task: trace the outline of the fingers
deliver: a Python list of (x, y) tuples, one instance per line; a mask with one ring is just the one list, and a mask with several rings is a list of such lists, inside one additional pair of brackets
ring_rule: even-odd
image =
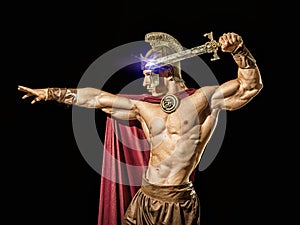
[(25, 99), (33, 95), (29, 93), (25, 95), (21, 98), (24, 99)]
[(18, 89), (20, 91), (27, 92), (27, 88), (23, 86), (20, 86), (19, 84)]
[(33, 95), (32, 94), (32, 93), (29, 92), (28, 88), (27, 88), (23, 86), (20, 86), (19, 84), (18, 89), (20, 91), (26, 92), (28, 93), (23, 96), (22, 95), (22, 99), (25, 99)]
[(32, 96), (36, 96), (31, 102), (31, 104), (33, 104), (40, 101), (45, 99), (45, 95), (44, 92), (41, 91), (41, 89), (33, 89), (18, 85), (18, 90), (25, 92), (27, 92), (23, 97), (22, 95), (22, 99), (25, 99)]
[(31, 101), (31, 104), (33, 104), (37, 102), (41, 101), (41, 98), (37, 97), (35, 99)]
[(26, 93), (31, 94), (30, 97), (33, 93), (34, 95), (34, 90), (33, 89), (22, 86), (19, 85), (18, 88), (19, 91), (28, 92)]
[(221, 43), (221, 47), (222, 51), (230, 51), (235, 47), (242, 42), (242, 39), (238, 34), (231, 32), (227, 33), (224, 33), (219, 39), (219, 43)]
[(232, 32), (230, 33), (225, 33), (220, 37), (219, 41), (225, 44), (227, 43), (231, 44), (234, 44), (234, 42), (239, 41), (240, 37), (238, 34)]
[[(40, 97), (35, 97), (37, 98), (33, 98), (35, 99), (31, 101), (31, 104), (33, 104), (42, 100)], [(25, 99), (31, 96), (33, 96), (33, 95), (29, 93), (25, 95), (21, 98), (24, 99)]]

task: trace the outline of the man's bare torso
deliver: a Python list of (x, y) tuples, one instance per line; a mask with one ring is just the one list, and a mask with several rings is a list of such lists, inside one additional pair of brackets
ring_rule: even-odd
[(212, 112), (210, 107), (208, 97), (200, 90), (191, 95), (181, 100), (179, 106), (175, 112), (169, 114), (162, 111), (159, 104), (155, 104), (144, 102), (140, 102), (136, 104), (137, 111), (141, 118), (142, 127), (151, 146), (150, 160), (146, 174), (146, 178), (152, 183), (161, 185), (180, 184), (188, 182), (191, 174), (199, 162), (204, 149), (213, 130), (216, 120), (217, 112)]

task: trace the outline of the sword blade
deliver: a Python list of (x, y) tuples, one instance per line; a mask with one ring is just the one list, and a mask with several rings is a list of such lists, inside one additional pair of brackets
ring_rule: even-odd
[(156, 68), (181, 61), (195, 56), (207, 53), (214, 53), (212, 59), (210, 60), (215, 60), (219, 59), (218, 54), (217, 56), (217, 51), (221, 44), (220, 43), (215, 41), (212, 37), (212, 33), (211, 32), (210, 37), (211, 41), (205, 43), (205, 44), (189, 49), (175, 53), (159, 58), (153, 60), (149, 60), (146, 64), (145, 66), (153, 69)]

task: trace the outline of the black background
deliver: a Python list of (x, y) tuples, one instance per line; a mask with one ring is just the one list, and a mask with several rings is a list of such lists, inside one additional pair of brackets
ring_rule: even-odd
[[(272, 215), (265, 210), (274, 204), (274, 199), (270, 191), (270, 184), (273, 180), (274, 152), (269, 146), (271, 133), (273, 94), (276, 89), (268, 40), (272, 39), (274, 25), (272, 5), (264, 6), (254, 0), (245, 5), (240, 2), (214, 2), (200, 3), (183, 1), (178, 3), (142, 2), (138, 4), (120, 3), (114, 2), (96, 5), (80, 4), (60, 5), (48, 4), (20, 5), (13, 7), (13, 19), (8, 27), (12, 35), (11, 73), (16, 79), (16, 112), (2, 110), (7, 118), (14, 114), (16, 121), (12, 142), (17, 146), (10, 152), (9, 165), (5, 169), (10, 172), (9, 180), (13, 187), (13, 193), (9, 195), (11, 206), (16, 216), (9, 217), (13, 223), (48, 224), (73, 224), (96, 225), (97, 221), (100, 181), (100, 175), (93, 170), (82, 157), (73, 135), (72, 124), (72, 108), (53, 102), (43, 102), (32, 105), (28, 99), (22, 100), (22, 93), (17, 90), (17, 84), (33, 88), (54, 87), (76, 87), (81, 77), (88, 67), (99, 57), (111, 49), (130, 42), (143, 40), (146, 33), (154, 31), (166, 32), (176, 37), (183, 46), (189, 48), (202, 44), (207, 41), (202, 35), (213, 30), (215, 39), (226, 32), (235, 32), (241, 35), (257, 61), (260, 68), (264, 84), (263, 90), (245, 107), (227, 114), (226, 134), (221, 149), (213, 163), (196, 177), (195, 186), (201, 202), (201, 225), (256, 224), (269, 221)], [(236, 76), (236, 68), (229, 54), (220, 53), (221, 61), (209, 62), (210, 56), (202, 56), (221, 83)], [(115, 76), (104, 86), (106, 90), (116, 94), (126, 83)], [(103, 112), (96, 112), (96, 119), (102, 139), (105, 124)], [(141, 76), (140, 71), (122, 71), (129, 73), (134, 72)]]

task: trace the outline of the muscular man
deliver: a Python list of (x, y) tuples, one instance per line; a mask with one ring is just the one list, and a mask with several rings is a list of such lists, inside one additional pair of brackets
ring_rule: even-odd
[[(151, 147), (149, 164), (144, 174), (142, 186), (135, 195), (124, 216), (123, 224), (177, 224), (200, 224), (200, 208), (199, 201), (189, 177), (199, 163), (202, 155), (215, 127), (220, 110), (236, 110), (248, 103), (263, 87), (259, 70), (253, 57), (245, 46), (241, 37), (234, 33), (226, 33), (219, 38), (222, 51), (230, 53), (238, 66), (236, 78), (217, 86), (202, 87), (191, 92), (186, 86), (181, 76), (179, 63), (158, 68), (145, 67), (145, 63), (142, 63), (144, 78), (144, 85), (154, 97), (162, 98), (159, 104), (136, 100), (116, 95), (94, 88), (63, 89), (59, 88), (32, 89), (21, 86), (17, 87), (21, 91), (26, 92), (22, 99), (33, 96), (32, 104), (42, 100), (54, 100), (66, 104), (90, 108), (98, 108), (118, 119), (136, 120), (140, 122), (146, 137)], [(152, 33), (157, 45), (148, 52), (143, 59), (146, 63), (151, 59), (163, 56), (166, 51), (177, 51), (180, 46), (176, 39), (165, 33), (156, 34)]]

